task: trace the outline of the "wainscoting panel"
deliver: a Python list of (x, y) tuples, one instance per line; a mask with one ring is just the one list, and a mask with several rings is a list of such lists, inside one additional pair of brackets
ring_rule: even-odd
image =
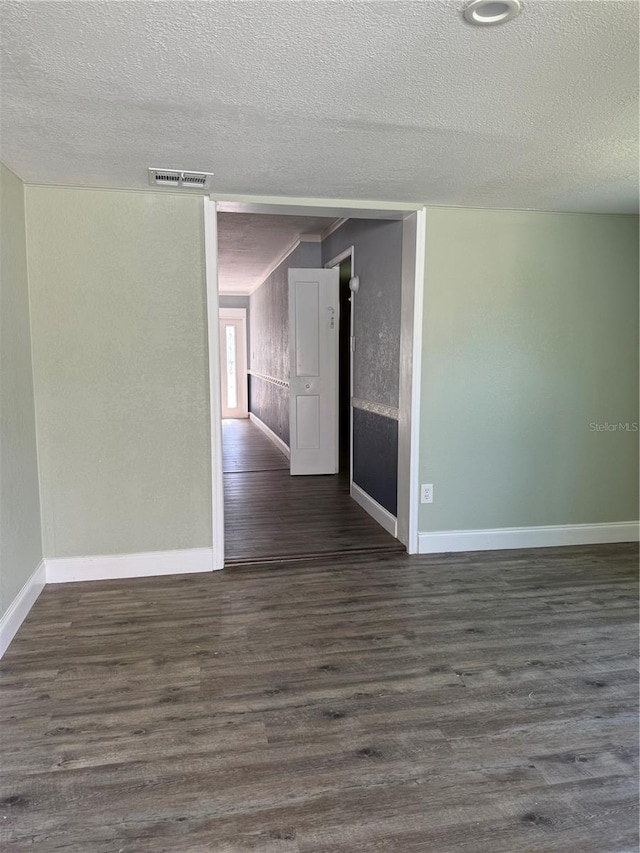
[(393, 516), (397, 516), (398, 424), (397, 420), (355, 407), (353, 413), (354, 446), (353, 471), (353, 481), (358, 486)]

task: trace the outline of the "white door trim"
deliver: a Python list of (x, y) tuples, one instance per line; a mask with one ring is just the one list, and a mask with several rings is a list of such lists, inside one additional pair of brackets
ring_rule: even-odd
[(264, 213), (283, 214), (286, 207), (286, 215), (317, 216), (324, 217), (399, 220), (404, 219), (408, 214), (423, 209), (423, 204), (417, 203), (319, 198), (285, 197), (280, 196), (274, 197), (216, 192), (210, 194), (210, 198), (218, 203), (219, 212)]
[(410, 420), (409, 509), (408, 527), (409, 531), (407, 550), (409, 554), (419, 553), (418, 528), (420, 497), (419, 446), (420, 442), (421, 386), (423, 337), (424, 294), (426, 274), (426, 228), (427, 222), (426, 207), (422, 207), (416, 214), (415, 278), (413, 308), (412, 343), (411, 391)]
[(352, 245), (324, 264), (324, 268), (332, 268), (340, 264), (344, 260), (349, 257), (351, 257), (351, 263), (352, 277), (354, 273), (354, 261), (355, 249), (353, 245)]
[(221, 386), (219, 346), (218, 264), (217, 259), (217, 219), (216, 202), (206, 197), (203, 200), (206, 292), (208, 344), (209, 398), (210, 412), (211, 492), (213, 569), (222, 569), (224, 565), (224, 504), (222, 448)]
[(413, 213), (417, 214), (414, 305), (412, 330), (412, 365), (409, 439), (410, 443), (409, 536), (407, 548), (408, 553), (417, 553), (418, 544), (419, 473), (418, 466), (420, 398), (425, 247), (426, 208), (421, 205), (400, 203), (322, 199), (307, 199), (242, 195), (217, 194), (205, 199), (205, 233), (210, 392), (212, 484), (212, 497), (214, 568), (222, 568), (224, 564), (224, 522), (219, 357), (216, 210), (218, 201), (224, 202), (224, 209), (251, 212), (292, 213), (353, 218), (403, 219)]
[[(355, 322), (355, 293), (351, 292), (350, 328), (349, 389), (350, 408), (349, 425), (349, 478), (350, 494), (352, 494), (353, 488), (353, 398), (354, 394), (353, 387), (353, 374), (354, 358), (353, 345)], [(324, 265), (326, 269), (338, 266), (344, 260), (350, 257), (351, 261), (351, 277), (355, 276), (355, 247), (352, 245)]]
[(219, 317), (222, 319), (240, 319), (246, 321), (246, 308), (237, 308), (219, 307)]

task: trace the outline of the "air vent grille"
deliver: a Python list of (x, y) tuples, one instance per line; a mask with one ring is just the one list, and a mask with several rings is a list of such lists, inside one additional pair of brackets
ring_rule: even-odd
[(178, 185), (180, 180), (180, 175), (177, 173), (169, 173), (155, 172), (155, 183), (158, 184)]
[(190, 189), (208, 189), (210, 179), (214, 173), (149, 168), (149, 181), (150, 185), (164, 186), (170, 186)]
[(204, 187), (206, 184), (208, 179), (205, 174), (183, 173), (182, 178), (183, 185), (187, 186), (191, 186)]

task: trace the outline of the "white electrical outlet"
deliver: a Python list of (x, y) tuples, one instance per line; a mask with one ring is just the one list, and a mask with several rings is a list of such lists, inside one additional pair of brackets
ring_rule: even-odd
[(421, 484), (421, 503), (425, 504), (433, 502), (433, 484)]

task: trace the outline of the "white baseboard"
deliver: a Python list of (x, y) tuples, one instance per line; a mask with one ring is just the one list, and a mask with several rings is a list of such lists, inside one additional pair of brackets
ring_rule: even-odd
[(46, 559), (46, 583), (55, 583), (128, 578), (186, 573), (209, 572), (214, 570), (212, 548), (195, 548), (191, 549), (112, 555)]
[(350, 493), (352, 498), (388, 532), (393, 536), (397, 538), (397, 519), (387, 510), (356, 484), (352, 482)]
[(0, 659), (3, 655), (37, 599), (45, 585), (46, 579), (45, 562), (41, 561), (37, 568), (24, 585), (0, 620)]
[(250, 420), (261, 430), (265, 433), (268, 437), (289, 460), (290, 457), (290, 449), (288, 445), (260, 419), (255, 414), (250, 411), (249, 416)]
[(627, 542), (636, 542), (640, 537), (640, 521), (612, 523), (567, 525), (559, 525), (513, 528), (424, 532), (418, 533), (418, 554), (470, 551), (513, 549)]

